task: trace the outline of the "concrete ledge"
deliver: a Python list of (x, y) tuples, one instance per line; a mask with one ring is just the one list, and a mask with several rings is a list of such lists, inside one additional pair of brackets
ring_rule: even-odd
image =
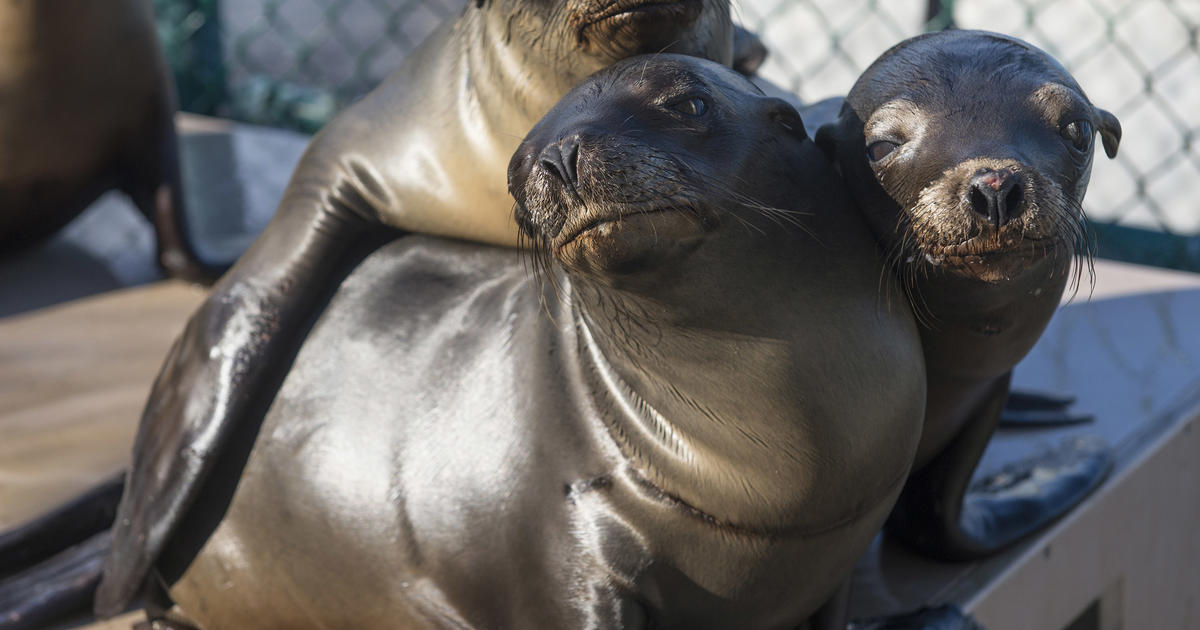
[[(1191, 286), (1194, 277), (1107, 263), (1099, 265), (1097, 295), (1118, 297), (1064, 305), (1032, 352), (1015, 370), (1016, 387), (1075, 394), (1078, 409), (1096, 414), (1093, 424), (1059, 429), (1001, 429), (990, 444), (976, 474), (985, 474), (1076, 435), (1100, 435), (1114, 447), (1117, 467), (1098, 492), (1037, 538), (989, 560), (976, 563), (937, 563), (918, 557), (886, 540), (878, 540), (857, 569), (852, 603), (858, 615), (870, 616), (912, 609), (921, 605), (953, 601), (973, 612), (992, 630), (1098, 630), (1156, 628), (1179, 630), (1200, 628), (1200, 571), (1200, 539), (1195, 533), (1200, 517), (1200, 431), (1194, 430), (1200, 411), (1200, 289), (1129, 294), (1126, 289)], [(1104, 290), (1112, 267), (1115, 286)]]

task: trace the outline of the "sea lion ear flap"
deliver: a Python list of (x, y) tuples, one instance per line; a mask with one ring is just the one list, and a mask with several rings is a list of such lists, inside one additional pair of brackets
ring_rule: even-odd
[(1118, 119), (1111, 113), (1102, 109), (1096, 108), (1097, 127), (1102, 140), (1106, 155), (1111, 159), (1116, 157), (1122, 133), (1121, 126)]
[[(819, 125), (813, 139), (830, 162), (837, 164), (837, 154), (838, 144), (846, 139), (847, 130), (856, 127), (861, 128), (861, 124), (857, 119), (857, 115), (849, 103), (841, 99), (836, 100), (842, 100), (837, 116), (828, 122)], [(832, 98), (817, 103), (810, 107), (805, 108), (805, 112), (812, 112), (819, 118), (825, 118), (820, 113), (813, 111), (825, 103), (836, 101)]]
[(841, 116), (833, 120), (820, 125), (815, 133), (814, 140), (818, 147), (824, 154), (827, 160), (835, 164), (837, 163), (837, 146), (839, 142), (842, 131), (841, 122)]
[(823, 124), (817, 129), (814, 140), (818, 147), (825, 155), (828, 160), (832, 162), (835, 161), (836, 153), (836, 133), (837, 135), (836, 121)]
[(754, 76), (768, 55), (768, 50), (758, 36), (739, 25), (734, 25), (733, 44), (733, 55), (732, 68), (739, 73), (747, 77)]

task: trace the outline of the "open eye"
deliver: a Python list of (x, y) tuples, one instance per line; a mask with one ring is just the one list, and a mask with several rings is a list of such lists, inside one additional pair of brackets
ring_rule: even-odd
[(1081, 152), (1085, 152), (1089, 150), (1092, 144), (1094, 136), (1094, 130), (1090, 121), (1083, 119), (1078, 119), (1062, 127), (1061, 134), (1064, 139), (1068, 140), (1077, 151)]
[(867, 153), (868, 157), (871, 162), (877, 162), (893, 152), (899, 145), (893, 142), (884, 140), (871, 143), (867, 148)]
[(678, 101), (671, 105), (672, 109), (685, 115), (693, 117), (698, 117), (704, 114), (707, 109), (707, 104), (702, 98), (696, 97), (691, 97)]

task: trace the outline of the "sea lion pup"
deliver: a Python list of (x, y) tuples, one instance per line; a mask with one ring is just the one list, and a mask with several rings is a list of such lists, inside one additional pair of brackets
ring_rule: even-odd
[[(137, 550), (137, 556), (111, 555), (98, 600), (101, 612), (113, 613), (131, 599), (173, 524), (191, 503), (193, 495), (236, 423), (262, 413), (252, 406), (275, 388), (317, 308), (335, 287), (344, 265), (396, 235), (388, 226), (504, 243), (516, 242), (504, 177), (508, 160), (523, 134), (573, 85), (595, 71), (629, 55), (666, 50), (730, 62), (732, 30), (727, 0), (565, 0), (476, 0), (432, 34), (386, 82), (337, 117), (314, 138), (296, 170), (273, 220), (193, 316), (168, 357), (152, 390), (142, 420), (143, 431), (113, 535), (116, 548)], [(172, 428), (155, 432), (155, 423)]]
[(1090, 441), (1076, 442), (968, 488), (972, 473), (994, 429), (1008, 391), (1012, 368), (1031, 349), (1054, 311), (1069, 279), (1072, 260), (1085, 235), (1081, 203), (1090, 173), (1096, 131), (1110, 157), (1116, 153), (1121, 131), (1115, 116), (1092, 105), (1069, 73), (1046, 53), (1022, 41), (993, 33), (957, 30), (924, 35), (904, 41), (883, 54), (855, 83), (836, 121), (820, 127), (816, 141), (834, 158), (858, 205), (891, 258), (919, 317), (929, 380), (927, 414), (914, 472), (889, 522), (890, 532), (926, 553), (951, 560), (989, 555), (1040, 529), (1085, 497), (1105, 476), (1111, 464), (1106, 447)]
[(202, 262), (189, 239), (180, 181), (173, 86), (155, 34), (150, 0), (127, 0), (99, 3), (88, 0), (11, 0), (0, 4), (0, 151), (0, 257), (36, 244), (66, 225), (106, 191), (116, 189), (125, 193), (156, 230), (158, 264), (170, 275), (194, 280), (213, 279), (222, 266)]
[[(534, 266), (517, 251), (410, 235), (371, 255), (348, 276), (313, 326), (265, 417), (230, 449), (206, 480), (194, 513), (172, 523), (151, 583), (168, 585), (175, 608), (158, 627), (258, 627), (419, 628), (795, 628), (827, 599), (881, 526), (909, 470), (918, 440), (925, 388), (918, 332), (899, 291), (878, 293), (884, 258), (792, 107), (764, 96), (730, 69), (695, 57), (663, 55), (627, 60), (591, 78), (559, 103), (519, 146), (509, 169), (517, 220), (536, 249)], [(137, 443), (144, 445), (184, 417), (171, 415), (143, 428)], [(127, 540), (114, 558), (144, 558), (144, 542)]]

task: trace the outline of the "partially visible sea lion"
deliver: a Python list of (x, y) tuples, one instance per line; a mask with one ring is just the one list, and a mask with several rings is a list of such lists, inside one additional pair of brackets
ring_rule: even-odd
[(1111, 466), (1108, 450), (1093, 441), (1077, 441), (967, 489), (973, 472), (1001, 414), (1013, 368), (1040, 336), (1068, 283), (1073, 256), (1086, 235), (1081, 203), (1091, 171), (1094, 135), (1098, 132), (1109, 157), (1115, 156), (1122, 130), (1115, 116), (1092, 105), (1070, 74), (1046, 53), (1022, 41), (995, 33), (956, 30), (913, 37), (888, 50), (863, 73), (845, 100), (837, 120), (820, 127), (816, 140), (834, 159), (878, 239), (889, 252), (920, 320), (930, 388), (926, 419), (914, 472), (889, 522), (890, 531), (927, 554), (955, 560), (985, 556), (1018, 541), (1064, 513), (1097, 486)]
[(190, 241), (183, 207), (174, 116), (175, 107), (172, 83), (155, 34), (150, 0), (124, 0), (100, 3), (89, 0), (8, 0), (0, 3), (0, 256), (34, 245), (69, 223), (106, 190), (122, 190), (156, 229), (159, 265), (170, 275), (202, 281), (214, 277), (219, 267), (202, 262)]
[[(919, 333), (898, 289), (878, 287), (883, 256), (791, 105), (763, 95), (734, 71), (692, 56), (660, 55), (623, 61), (578, 86), (537, 125), (514, 155), (509, 172), (518, 223), (534, 247), (536, 276), (519, 252), (411, 235), (371, 255), (348, 276), (312, 328), (260, 427), (241, 422), (238, 441), (203, 484), (197, 511), (173, 525), (151, 583), (167, 585), (175, 607), (156, 627), (521, 628), (791, 628), (800, 626), (834, 591), (882, 524), (906, 476), (918, 441), (925, 391)], [(177, 414), (143, 426), (137, 443), (143, 448), (187, 419)], [(127, 539), (113, 553), (117, 560), (147, 556), (145, 541)]]
[(263, 412), (254, 405), (277, 386), (314, 313), (335, 287), (343, 264), (396, 234), (388, 226), (508, 244), (517, 240), (503, 177), (510, 155), (526, 132), (573, 85), (595, 71), (630, 55), (668, 50), (730, 63), (732, 31), (727, 0), (568, 0), (476, 0), (431, 35), (386, 82), (337, 117), (315, 137), (296, 170), (275, 217), (193, 317), (169, 356), (151, 393), (142, 422), (143, 430), (114, 532), (114, 546), (97, 599), (98, 610), (111, 615), (132, 598), (171, 531), (191, 502), (236, 424)]

